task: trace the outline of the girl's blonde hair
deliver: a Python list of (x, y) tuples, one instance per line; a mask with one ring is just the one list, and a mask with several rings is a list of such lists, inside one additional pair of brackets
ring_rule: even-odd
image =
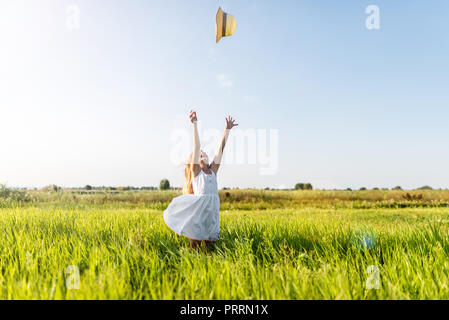
[(189, 158), (188, 162), (186, 163), (185, 172), (185, 183), (183, 189), (183, 193), (186, 194), (194, 194), (193, 185), (192, 183), (193, 179), (193, 172), (192, 168), (193, 164), (193, 153), (192, 153)]

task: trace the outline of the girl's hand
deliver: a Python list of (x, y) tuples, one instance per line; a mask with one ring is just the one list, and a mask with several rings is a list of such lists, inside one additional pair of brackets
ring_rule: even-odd
[(191, 110), (190, 111), (190, 120), (192, 123), (196, 123), (197, 121), (197, 115), (195, 111)]
[(230, 116), (229, 116), (225, 118), (226, 122), (226, 128), (227, 130), (231, 130), (234, 127), (239, 125), (237, 124), (235, 124), (235, 119), (234, 119)]

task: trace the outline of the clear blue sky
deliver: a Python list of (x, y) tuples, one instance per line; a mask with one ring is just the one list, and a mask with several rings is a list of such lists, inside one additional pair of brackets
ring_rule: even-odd
[[(183, 167), (169, 159), (177, 143), (170, 139), (177, 130), (189, 130), (188, 110), (196, 107), (203, 130), (223, 130), (225, 113), (237, 117), (241, 130), (279, 130), (279, 167), (273, 175), (260, 175), (260, 165), (230, 163), (223, 166), (219, 178), (220, 187), (291, 187), (298, 181), (310, 182), (320, 188), (392, 187), (396, 185), (411, 188), (427, 184), (437, 187), (449, 187), (449, 89), (449, 2), (445, 0), (421, 1), (407, 0), (295, 1), (233, 0), (226, 1), (89, 0), (54, 1), (13, 0), (0, 3), (0, 135), (1, 141), (0, 182), (13, 186), (38, 187), (53, 183), (64, 186), (103, 185), (157, 186), (161, 178), (168, 178), (175, 186), (183, 183)], [(237, 18), (237, 30), (234, 36), (215, 44), (214, 25), (218, 5)], [(365, 7), (376, 4), (380, 9), (380, 30), (367, 30)], [(66, 25), (70, 4), (80, 8), (80, 29), (70, 30)]]

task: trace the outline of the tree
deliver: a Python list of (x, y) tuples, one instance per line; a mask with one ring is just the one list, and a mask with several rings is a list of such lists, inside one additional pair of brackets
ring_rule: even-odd
[(295, 186), (295, 190), (304, 190), (304, 183), (297, 183)]
[(434, 189), (430, 186), (426, 186), (428, 185), (418, 188), (418, 190), (432, 190)]
[(401, 186), (397, 186), (392, 189), (393, 190), (403, 190)]
[(54, 185), (45, 186), (47, 187), (42, 188), (43, 191), (50, 192), (57, 192), (62, 191), (62, 188), (58, 186), (53, 184)]
[(159, 189), (162, 190), (169, 190), (170, 188), (170, 184), (168, 179), (162, 179), (160, 182), (160, 184)]
[(358, 190), (362, 191), (366, 191), (368, 189), (366, 187), (362, 187)]
[(297, 183), (295, 186), (295, 190), (313, 190), (313, 188), (312, 184), (308, 183)]
[(84, 188), (84, 189), (89, 191), (93, 189), (92, 186), (88, 185), (87, 184)]

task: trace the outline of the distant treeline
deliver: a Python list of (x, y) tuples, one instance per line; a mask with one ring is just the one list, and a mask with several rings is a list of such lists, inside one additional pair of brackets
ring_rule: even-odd
[[(159, 187), (147, 186), (143, 187), (123, 186), (118, 187), (106, 186), (93, 186), (87, 185), (83, 187), (62, 187), (52, 184), (54, 185), (49, 185), (42, 188), (17, 188), (17, 190), (24, 190), (22, 191), (31, 190), (38, 190), (50, 192), (56, 192), (64, 190), (75, 190), (96, 191), (135, 191), (144, 190), (148, 191), (159, 190)], [(176, 190), (176, 188), (173, 189)]]
[[(169, 181), (164, 179), (159, 187), (150, 186), (146, 187), (136, 187), (130, 186), (122, 187), (100, 186), (95, 186), (87, 185), (83, 187), (61, 187), (53, 184), (40, 188), (12, 188), (15, 190), (21, 190), (25, 191), (30, 190), (38, 190), (50, 192), (56, 192), (64, 190), (102, 191), (145, 191), (168, 190), (178, 191), (183, 189), (179, 187), (171, 187)], [(314, 189), (311, 183), (297, 183), (294, 188), (273, 188), (267, 187), (262, 189), (258, 188), (241, 188), (235, 187), (231, 188), (227, 187), (223, 187), (222, 190), (264, 190), (268, 191), (271, 190), (275, 191), (310, 190), (333, 191), (376, 191), (380, 190), (384, 191), (393, 190), (391, 191), (424, 190), (448, 190), (448, 188), (443, 188), (435, 189), (430, 186), (425, 186), (412, 189), (403, 189), (402, 187), (398, 186), (391, 188), (379, 188), (375, 187), (370, 189), (363, 187), (356, 189), (349, 188), (343, 189)]]
[[(64, 190), (75, 190), (94, 191), (141, 191), (172, 190), (177, 191), (182, 190), (182, 188), (170, 186), (170, 182), (166, 179), (162, 179), (160, 183), (159, 187), (153, 186), (133, 187), (135, 186), (122, 186), (118, 187), (108, 186), (95, 186), (87, 185), (83, 187), (61, 187), (54, 184), (46, 186), (40, 189), (36, 188), (15, 188), (15, 190), (39, 190), (49, 192), (58, 192)], [(396, 186), (392, 188), (381, 188), (375, 187), (370, 189), (363, 187), (356, 189), (349, 188), (343, 189), (316, 189), (316, 190), (327, 191), (379, 191), (377, 190), (387, 191), (389, 190), (396, 191), (408, 190), (401, 187), (402, 186)], [(300, 191), (315, 190), (312, 184), (310, 183), (298, 183), (292, 188), (275, 188), (265, 187), (263, 190), (284, 191), (289, 191), (296, 190)], [(430, 186), (426, 185), (421, 187), (413, 189), (407, 189), (410, 190), (448, 190), (443, 188), (435, 189)], [(238, 187), (231, 188), (227, 187), (223, 187), (222, 190), (240, 190)], [(253, 188), (245, 188), (241, 190), (261, 190), (263, 189)]]

